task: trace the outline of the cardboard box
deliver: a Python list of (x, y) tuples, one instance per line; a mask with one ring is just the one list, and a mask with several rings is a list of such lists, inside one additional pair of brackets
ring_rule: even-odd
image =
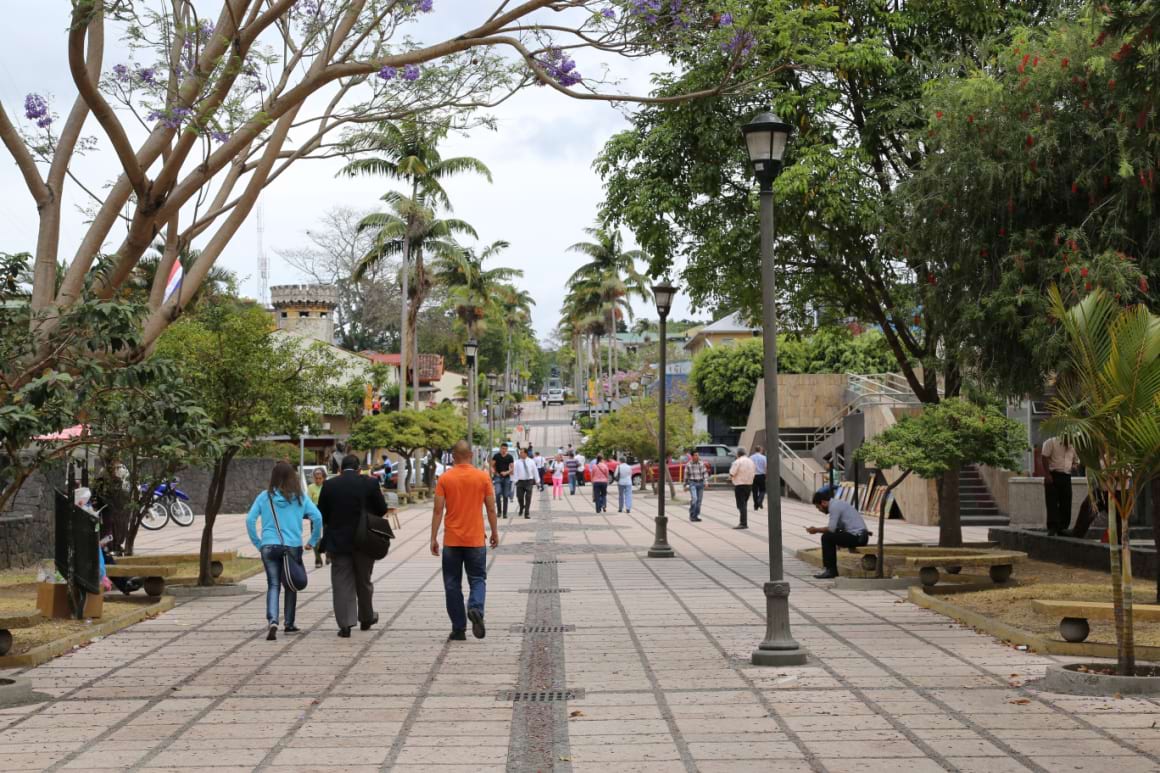
[[(68, 618), (72, 616), (68, 595), (68, 585), (42, 582), (37, 585), (37, 607), (41, 614), (50, 618)], [(88, 594), (86, 598), (83, 617), (89, 619), (99, 619), (103, 613), (103, 594)]]

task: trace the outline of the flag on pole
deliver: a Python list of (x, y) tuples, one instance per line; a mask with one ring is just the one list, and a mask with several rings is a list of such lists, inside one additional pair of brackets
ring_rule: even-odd
[(163, 303), (168, 302), (173, 295), (180, 289), (183, 279), (183, 268), (180, 260), (175, 259), (174, 264), (171, 269), (168, 277), (164, 296)]

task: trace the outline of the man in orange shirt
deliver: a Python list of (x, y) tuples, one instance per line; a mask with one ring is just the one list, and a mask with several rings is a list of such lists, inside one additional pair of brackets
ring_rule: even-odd
[[(485, 635), (484, 610), (487, 554), (481, 509), (485, 506), (490, 530), (490, 547), (498, 547), (498, 529), (494, 490), (489, 475), (471, 465), (471, 448), (467, 440), (459, 440), (452, 450), (454, 466), (439, 477), (436, 487), (431, 532), (431, 552), (433, 556), (440, 556), (438, 536), (440, 523), (444, 521), (444, 545), (442, 557), (442, 567), (447, 609), (452, 625), (450, 640), (465, 640), (466, 624), (470, 618), (474, 637), (482, 639)], [(464, 569), (467, 575), (470, 590), (465, 616), (462, 580)]]

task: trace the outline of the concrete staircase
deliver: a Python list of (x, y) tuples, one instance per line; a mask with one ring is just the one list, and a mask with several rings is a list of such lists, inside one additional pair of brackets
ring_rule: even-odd
[(975, 465), (964, 465), (960, 471), (960, 517), (962, 526), (1008, 526), (1011, 519), (1000, 512)]

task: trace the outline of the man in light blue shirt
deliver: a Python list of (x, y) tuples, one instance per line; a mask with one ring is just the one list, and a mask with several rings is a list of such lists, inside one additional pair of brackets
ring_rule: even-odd
[(755, 510), (761, 510), (766, 494), (767, 470), (767, 459), (762, 446), (757, 446), (754, 450), (750, 457), (754, 464), (756, 469), (752, 490), (754, 506)]
[(869, 533), (865, 522), (858, 510), (846, 502), (832, 498), (831, 492), (827, 488), (814, 493), (813, 503), (817, 510), (830, 516), (826, 527), (805, 527), (809, 534), (821, 534), (822, 552), (824, 571), (813, 576), (817, 579), (831, 579), (838, 576), (837, 563), (837, 547), (858, 547), (868, 545)]

